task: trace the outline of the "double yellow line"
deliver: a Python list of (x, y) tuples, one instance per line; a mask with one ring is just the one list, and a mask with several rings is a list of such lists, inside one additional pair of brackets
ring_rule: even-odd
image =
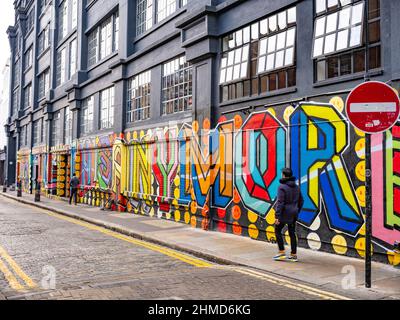
[(239, 273), (247, 275), (253, 277), (258, 278), (276, 285), (281, 286), (309, 295), (314, 296), (320, 299), (329, 300), (353, 300), (349, 298), (338, 294), (337, 294), (323, 290), (318, 289), (310, 286), (287, 280), (283, 279), (279, 277), (273, 276), (253, 270), (249, 269), (239, 268), (235, 268), (234, 270)]
[(13, 259), (7, 252), (4, 248), (0, 246), (0, 270), (9, 284), (11, 288), (17, 291), (24, 291), (28, 289), (32, 289), (37, 287), (36, 283), (27, 275)]

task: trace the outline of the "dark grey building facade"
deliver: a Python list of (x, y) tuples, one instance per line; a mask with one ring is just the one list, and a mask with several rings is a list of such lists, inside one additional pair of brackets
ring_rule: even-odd
[[(370, 80), (382, 81), (398, 90), (400, 75), (400, 20), (396, 17), (400, 11), (400, 2), (395, 0), (247, 0), (36, 0), (14, 1), (16, 16), (15, 25), (8, 28), (12, 57), (11, 101), (6, 129), (8, 137), (8, 180), (10, 184), (20, 178), (25, 191), (32, 192), (38, 180), (47, 195), (68, 196), (71, 173), (76, 172), (82, 181), (82, 202), (95, 205), (109, 196), (115, 199), (115, 209), (132, 211), (268, 241), (273, 241), (273, 208), (280, 168), (292, 166), (306, 196), (306, 207), (299, 217), (300, 244), (313, 249), (362, 256), (365, 197), (365, 140), (363, 134), (350, 127), (343, 109), (348, 93), (365, 79), (367, 67)], [(399, 187), (396, 178), (375, 185), (387, 185), (385, 199), (374, 199), (376, 209), (385, 221), (383, 226), (376, 225), (375, 246), (385, 259), (391, 259), (387, 253), (398, 236), (399, 217), (395, 203)], [(398, 177), (395, 161), (397, 152), (393, 146), (386, 154), (391, 177)], [(380, 143), (387, 147), (398, 138), (396, 126), (389, 136), (381, 137)], [(382, 162), (373, 162), (377, 173), (382, 172)]]

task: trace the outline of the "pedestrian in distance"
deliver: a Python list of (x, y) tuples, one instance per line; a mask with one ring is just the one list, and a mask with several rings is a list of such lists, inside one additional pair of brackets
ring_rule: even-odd
[[(277, 261), (285, 261), (298, 262), (297, 253), (297, 243), (296, 226), (299, 213), (303, 207), (304, 201), (299, 187), (296, 183), (296, 179), (293, 175), (292, 169), (288, 168), (282, 169), (282, 177), (278, 191), (276, 207), (275, 206), (276, 212), (275, 231), (279, 252), (273, 259)], [(291, 250), (290, 257), (286, 256), (282, 231), (287, 224), (290, 238)]]
[(77, 178), (75, 173), (74, 172), (73, 177), (70, 182), (70, 197), (69, 202), (70, 206), (72, 203), (72, 199), (74, 199), (74, 204), (77, 205), (77, 197), (78, 189), (80, 182), (78, 178)]

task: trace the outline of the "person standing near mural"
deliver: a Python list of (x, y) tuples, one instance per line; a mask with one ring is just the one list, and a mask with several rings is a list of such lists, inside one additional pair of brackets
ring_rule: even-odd
[(74, 172), (73, 177), (70, 182), (70, 187), (71, 189), (69, 202), (70, 206), (72, 203), (72, 199), (74, 199), (74, 204), (77, 205), (77, 195), (78, 189), (80, 182), (78, 178), (77, 178), (75, 173)]
[[(296, 226), (298, 215), (303, 206), (304, 202), (299, 186), (295, 182), (295, 178), (291, 169), (286, 168), (282, 170), (282, 178), (280, 181), (280, 185), (278, 189), (278, 197), (277, 195), (275, 230), (279, 253), (274, 258), (274, 260), (279, 261), (286, 260), (294, 262), (298, 262), (297, 255), (297, 243)], [(282, 230), (287, 224), (288, 228), (291, 246), (291, 253), (289, 257), (286, 256), (284, 242), (282, 234)]]

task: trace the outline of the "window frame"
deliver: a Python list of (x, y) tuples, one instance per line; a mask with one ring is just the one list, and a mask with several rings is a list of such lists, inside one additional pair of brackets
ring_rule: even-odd
[(42, 142), (41, 139), (42, 134), (41, 129), (42, 131), (41, 124), (42, 120), (43, 122), (43, 118), (42, 118), (33, 122), (33, 133), (32, 142), (33, 146), (37, 146)]
[(93, 95), (82, 100), (82, 104), (80, 112), (80, 136), (84, 136), (89, 134), (93, 132), (94, 130), (94, 110), (95, 96)]
[(56, 111), (58, 112), (53, 113), (53, 118), (51, 121), (51, 146), (57, 146), (61, 144), (62, 144), (61, 133), (60, 127), (59, 123), (61, 122), (61, 111)]
[[(313, 56), (314, 47), (312, 49), (311, 57), (313, 62), (314, 69), (313, 73), (314, 77), (314, 84), (322, 84), (326, 82), (335, 81), (344, 78), (365, 74), (365, 51), (369, 49), (369, 70), (379, 70), (382, 66), (382, 49), (381, 26), (382, 17), (381, 12), (381, 0), (377, 0), (378, 10), (379, 14), (375, 16), (374, 10), (371, 11), (371, 0), (367, 0), (370, 4), (367, 20), (367, 26), (365, 26), (365, 6), (366, 0), (350, 0), (350, 2), (344, 6), (339, 6), (329, 9), (317, 14), (315, 8), (314, 11), (314, 28), (317, 19), (322, 16), (326, 16), (334, 12), (338, 12), (343, 8), (357, 5), (363, 3), (361, 31), (361, 45), (349, 48), (315, 58)], [(369, 32), (370, 38), (368, 42), (368, 48), (365, 36), (365, 28), (370, 28), (373, 23), (378, 23), (378, 40), (371, 42), (371, 32)], [(350, 64), (343, 64), (343, 61), (349, 57), (350, 59)], [(329, 70), (334, 70), (335, 74), (330, 76)], [(329, 64), (336, 60), (335, 66)], [(362, 58), (362, 67), (358, 62)], [(374, 53), (375, 61), (372, 57), (372, 53)], [(313, 35), (313, 46), (314, 46), (314, 33)], [(314, 0), (314, 8), (316, 4)], [(342, 66), (348, 66), (343, 68)]]
[[(161, 91), (161, 116), (166, 116), (172, 114), (176, 114), (184, 112), (191, 111), (193, 107), (193, 65), (189, 62), (186, 61), (186, 55), (181, 55), (162, 64)], [(172, 103), (173, 111), (171, 112), (166, 111), (169, 107), (166, 105)], [(180, 96), (180, 90), (182, 85), (183, 87), (183, 91), (188, 93)], [(180, 73), (183, 73), (183, 82), (180, 81)], [(178, 102), (178, 111), (175, 107), (177, 100)], [(169, 95), (169, 98), (165, 99), (165, 94)], [(181, 110), (180, 104), (181, 100), (183, 105)], [(174, 71), (170, 72), (173, 64)], [(187, 71), (187, 81), (185, 79)], [(175, 83), (177, 78), (179, 83)], [(184, 88), (187, 83), (187, 89)], [(177, 64), (179, 68), (176, 68)], [(175, 97), (172, 97), (174, 93)], [(177, 93), (179, 97), (176, 97)], [(168, 68), (170, 69), (168, 73)]]
[[(24, 89), (24, 99), (23, 110), (26, 110), (30, 108), (31, 107), (32, 95), (32, 83), (29, 83)], [(28, 91), (28, 96), (27, 94)]]
[[(331, 10), (327, 9), (322, 13), (315, 13), (313, 25), (313, 39), (311, 55), (311, 59), (315, 59), (322, 58), (332, 55), (338, 54), (354, 49), (360, 48), (364, 46), (363, 39), (363, 34), (365, 19), (364, 13), (365, 3), (366, 0), (350, 0), (351, 2), (343, 6), (340, 5), (336, 8)], [(336, 50), (338, 38), (339, 33), (345, 31), (348, 30), (347, 41), (348, 39), (348, 46), (342, 49)], [(352, 29), (360, 26), (360, 44), (350, 46), (351, 37), (351, 33)], [(362, 4), (361, 17), (361, 21), (353, 25), (351, 21), (353, 14), (353, 7), (359, 5)], [(341, 15), (339, 14), (350, 7), (349, 26), (340, 28), (340, 21)], [(335, 45), (334, 50), (328, 53), (324, 53), (325, 49), (326, 37), (331, 35), (335, 35)], [(327, 33), (327, 23), (328, 17), (335, 14), (337, 15), (335, 29)], [(315, 44), (317, 39), (323, 39), (322, 53), (318, 55), (314, 55), (315, 51)], [(316, 36), (317, 28), (317, 23), (320, 19), (324, 19), (324, 30), (321, 35)]]
[[(92, 68), (97, 64), (111, 56), (119, 51), (119, 40), (120, 28), (119, 11), (117, 10), (108, 15), (104, 17), (102, 21), (96, 26), (87, 34), (88, 44), (88, 55), (87, 62), (88, 68)], [(102, 56), (102, 46), (101, 48), (102, 40), (102, 30), (104, 26), (108, 20), (110, 20), (111, 32), (111, 40), (110, 38), (111, 46), (111, 52)], [(91, 55), (93, 50), (94, 52), (94, 56)], [(92, 48), (89, 45), (94, 44)], [(93, 37), (93, 40), (90, 39)]]
[[(47, 69), (40, 73), (38, 77), (38, 99), (39, 101), (46, 97), (50, 89), (50, 68), (47, 68)], [(43, 91), (42, 93), (41, 87), (41, 83), (43, 80)]]
[[(114, 127), (114, 122), (115, 100), (115, 86), (112, 86), (107, 88), (100, 91), (99, 96), (99, 112), (100, 130), (106, 130), (110, 129)], [(106, 110), (107, 116), (106, 118), (104, 113)], [(107, 97), (105, 98), (104, 99), (104, 95), (107, 94)], [(107, 105), (105, 106), (103, 105), (106, 101)]]
[[(140, 73), (132, 77), (128, 81), (128, 88), (127, 86), (128, 93), (127, 95), (128, 97), (126, 115), (126, 123), (131, 124), (150, 119), (151, 115), (151, 76), (152, 74), (151, 69)], [(136, 117), (135, 114), (140, 113), (143, 112), (144, 116), (142, 117), (140, 116)], [(143, 106), (142, 102), (148, 102)], [(142, 77), (144, 81), (140, 81)], [(137, 108), (138, 104), (141, 107)], [(136, 107), (132, 108), (134, 104)]]
[[(296, 76), (297, 70), (297, 45), (298, 47), (297, 34), (298, 23), (297, 14), (297, 4), (292, 5), (249, 23), (222, 36), (220, 40), (221, 46), (219, 73), (219, 104), (229, 103), (236, 100), (246, 98), (254, 98), (277, 91), (290, 89), (295, 87), (297, 80)], [(261, 46), (262, 42), (268, 43), (268, 38), (273, 37), (277, 39), (278, 35), (285, 33), (284, 49), (276, 49), (276, 42), (274, 53), (281, 51), (285, 54), (287, 49), (293, 49), (292, 63), (285, 65), (285, 61), (283, 61), (283, 66), (275, 68), (275, 61), (272, 69), (260, 70), (260, 59), (268, 55), (268, 51), (264, 54), (260, 54), (263, 50)], [(227, 81), (221, 81), (221, 71), (223, 68), (223, 58), (228, 56), (229, 53), (249, 45), (249, 55), (247, 69), (247, 75)], [(287, 33), (293, 29), (293, 45), (286, 46)]]
[(64, 125), (63, 135), (64, 145), (70, 145), (72, 142), (72, 133), (73, 115), (73, 111), (71, 111), (69, 106), (68, 106), (64, 108)]

